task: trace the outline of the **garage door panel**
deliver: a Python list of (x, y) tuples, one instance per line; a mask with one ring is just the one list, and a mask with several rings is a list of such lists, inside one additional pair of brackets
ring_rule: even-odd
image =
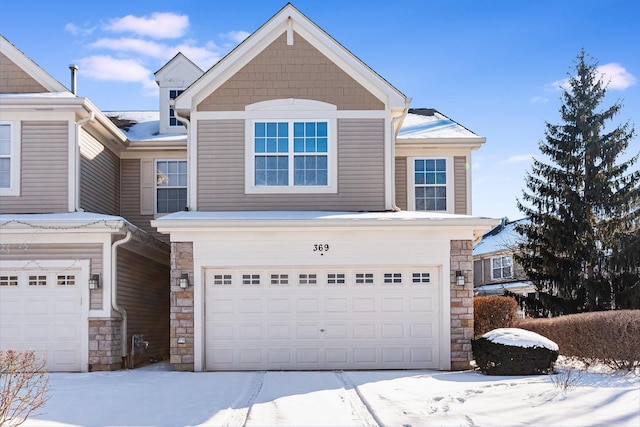
[(277, 271), (206, 270), (205, 317), (205, 368), (209, 370), (366, 369), (437, 368), (438, 310), (434, 303), (438, 300), (437, 269), (420, 269), (416, 277), (410, 270), (399, 268), (387, 273), (383, 269), (368, 268), (357, 270), (327, 268), (310, 271), (282, 268)]

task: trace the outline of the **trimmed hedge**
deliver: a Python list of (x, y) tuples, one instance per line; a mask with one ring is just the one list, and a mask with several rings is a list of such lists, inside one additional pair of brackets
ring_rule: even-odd
[(495, 329), (504, 328), (516, 327), (517, 321), (517, 316), (518, 304), (514, 298), (502, 296), (483, 296), (474, 298), (474, 336), (478, 336)]
[(554, 364), (558, 356), (558, 351), (552, 350), (542, 347), (525, 347), (513, 346), (495, 343), (488, 339), (483, 337), (477, 337), (471, 341), (475, 361), (477, 368), (482, 372), (488, 375), (522, 375), (545, 374), (553, 371)]
[(578, 358), (588, 364), (601, 362), (614, 369), (622, 369), (631, 370), (640, 366), (640, 310), (616, 310), (610, 311), (575, 314), (545, 319), (524, 319), (517, 322), (517, 327), (535, 332), (548, 338), (558, 344), (561, 356)]

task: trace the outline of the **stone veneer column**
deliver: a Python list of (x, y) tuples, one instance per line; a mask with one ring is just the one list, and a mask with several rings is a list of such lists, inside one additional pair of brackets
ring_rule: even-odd
[[(193, 243), (175, 242), (171, 244), (171, 279), (170, 290), (171, 294), (170, 313), (170, 362), (177, 371), (194, 371), (194, 304)], [(186, 290), (179, 287), (179, 278), (184, 273), (188, 273), (190, 285)]]
[(89, 371), (109, 371), (123, 369), (123, 363), (121, 353), (121, 343), (122, 323), (121, 319), (97, 318), (91, 318), (89, 321)]
[[(474, 331), (473, 302), (473, 267), (472, 240), (452, 240), (450, 246), (450, 291), (451, 319), (451, 370), (465, 370), (470, 368), (470, 362), (473, 358), (471, 346)], [(456, 285), (455, 271), (461, 271), (465, 277), (465, 286)]]

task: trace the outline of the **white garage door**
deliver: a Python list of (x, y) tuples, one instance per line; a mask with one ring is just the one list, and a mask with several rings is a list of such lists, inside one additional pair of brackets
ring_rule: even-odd
[(81, 371), (81, 342), (82, 322), (86, 322), (82, 315), (80, 284), (77, 280), (80, 271), (47, 272), (39, 271), (9, 271), (5, 270), (0, 273), (0, 349), (33, 350), (39, 355), (45, 355), (47, 363), (47, 371)]
[(356, 269), (290, 270), (283, 268), (264, 271), (211, 269), (206, 271), (205, 340), (206, 370), (294, 370), (317, 369), (419, 369), (439, 367), (439, 355), (438, 270), (426, 268), (373, 270), (369, 269)]

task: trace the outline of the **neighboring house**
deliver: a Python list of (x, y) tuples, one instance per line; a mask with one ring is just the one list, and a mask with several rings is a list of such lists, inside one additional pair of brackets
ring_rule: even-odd
[[(75, 96), (0, 35), (0, 349), (34, 349), (46, 356), (47, 369), (51, 371), (111, 370), (141, 362), (143, 357), (169, 358), (169, 246), (147, 234), (121, 214), (128, 202), (120, 196), (128, 190), (128, 183), (123, 178), (121, 159), (129, 144), (125, 135), (87, 99)], [(131, 348), (138, 351), (131, 359)]]
[(523, 219), (510, 222), (505, 218), (498, 225), (483, 235), (481, 240), (474, 245), (473, 249), (474, 271), (474, 294), (478, 296), (504, 295), (505, 291), (525, 296), (536, 291), (535, 287), (532, 282), (528, 280), (522, 268), (513, 258), (522, 237), (515, 229), (516, 225), (527, 220)]
[[(486, 141), (432, 108), (409, 110), (410, 100), (289, 4), (205, 73), (180, 53), (155, 74), (161, 91), (159, 112), (94, 112), (93, 119), (80, 127), (80, 132), (109, 116), (123, 131), (111, 129), (119, 145), (112, 155), (119, 170), (119, 205), (115, 212), (93, 211), (118, 216), (139, 235), (171, 243), (171, 279), (163, 281), (170, 303), (170, 325), (167, 335), (171, 362), (176, 370), (217, 370), (400, 369), (408, 368), (467, 369), (471, 359), (473, 276), (472, 242), (497, 222), (471, 216), (471, 153)], [(33, 229), (24, 231), (16, 245), (40, 234)], [(102, 304), (115, 320), (120, 319), (105, 296)], [(138, 245), (144, 255), (146, 240)], [(103, 289), (114, 289), (108, 279)], [(69, 154), (75, 144), (69, 137)]]

